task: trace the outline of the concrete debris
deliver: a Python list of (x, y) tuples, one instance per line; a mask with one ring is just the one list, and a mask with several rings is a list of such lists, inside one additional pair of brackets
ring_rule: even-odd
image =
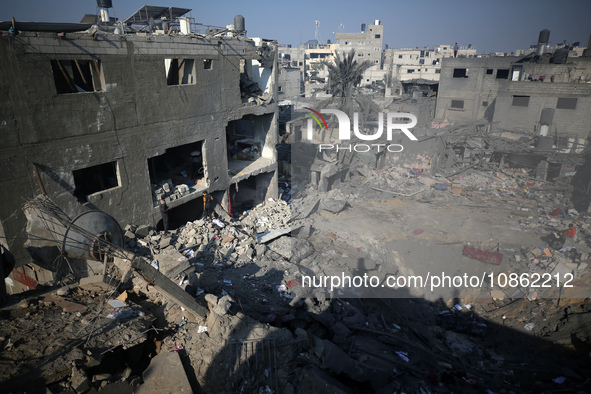
[[(566, 194), (523, 170), (505, 167), (487, 170), (471, 168), (454, 175), (452, 171), (430, 171), (421, 167), (373, 166), (350, 159), (349, 168), (339, 161), (326, 161), (327, 170), (318, 169), (317, 184), (289, 185), (288, 201), (270, 199), (232, 218), (226, 213), (213, 220), (191, 220), (166, 234), (144, 225), (125, 225), (126, 248), (139, 258), (129, 263), (137, 273), (118, 288), (108, 285), (109, 278), (124, 279), (122, 273), (109, 262), (106, 281), (101, 274), (59, 291), (59, 295), (21, 300), (0, 319), (0, 346), (10, 363), (0, 365), (0, 376), (9, 389), (22, 388), (18, 362), (25, 357), (51, 358), (67, 340), (82, 328), (84, 347), (73, 349), (47, 365), (32, 381), (55, 392), (125, 388), (130, 391), (231, 392), (419, 392), (511, 391), (542, 392), (552, 383), (547, 370), (568, 378), (560, 388), (585, 391), (590, 383), (585, 379), (588, 363), (573, 348), (585, 348), (590, 303), (577, 301), (589, 280), (591, 218), (580, 210), (573, 212)], [(492, 272), (493, 279), (469, 291), (426, 295), (409, 299), (417, 289), (379, 287), (388, 276), (417, 276), (423, 265), (431, 263), (430, 272), (445, 271), (454, 283), (461, 279), (460, 262)], [(304, 276), (338, 278), (376, 276), (379, 280), (377, 287), (316, 286), (305, 283)], [(513, 286), (509, 274), (550, 276), (551, 288)], [(22, 328), (37, 324), (52, 327), (41, 345), (33, 345)], [(553, 248), (543, 239), (551, 232), (563, 232), (573, 222), (578, 229), (574, 237), (566, 236), (560, 248)], [(57, 303), (67, 302), (87, 308), (68, 312)], [(573, 276), (573, 288), (563, 287), (565, 277)], [(129, 314), (114, 320), (107, 317), (113, 312)], [(488, 264), (463, 259), (462, 254)], [(115, 360), (125, 360), (109, 371)], [(469, 147), (482, 149), (475, 140)], [(158, 261), (158, 271), (148, 263)], [(536, 360), (528, 356), (535, 348)]]

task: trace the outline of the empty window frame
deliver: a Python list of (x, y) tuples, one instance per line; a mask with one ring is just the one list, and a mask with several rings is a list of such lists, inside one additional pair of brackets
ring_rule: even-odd
[(556, 108), (559, 109), (572, 109), (572, 110), (576, 109), (578, 100), (577, 98), (558, 98)]
[(499, 69), (497, 70), (496, 79), (508, 79), (509, 75), (509, 69)]
[(436, 68), (435, 73), (439, 73), (437, 74), (441, 73), (441, 69), (437, 69)]
[(73, 175), (75, 187), (74, 196), (82, 203), (87, 202), (87, 196), (98, 192), (114, 188), (120, 186), (117, 161), (106, 163), (73, 171)]
[(167, 85), (173, 86), (174, 85), (191, 85), (196, 84), (196, 80), (195, 59), (165, 59), (166, 74), (167, 80)]
[(464, 100), (452, 100), (451, 103), (451, 108), (454, 109), (464, 109)]
[(483, 101), (482, 104), (483, 107), (487, 107), (488, 105), (488, 101)]
[(486, 74), (488, 75), (492, 75), (494, 71), (493, 69), (486, 69)]
[(414, 73), (415, 69), (407, 69), (407, 73)]
[(517, 95), (513, 95), (512, 106), (517, 106), (528, 107), (529, 103), (530, 96)]
[(381, 38), (381, 34), (375, 34), (375, 38), (377, 39)]
[(209, 70), (211, 70), (212, 69), (213, 61), (212, 59), (204, 59), (203, 62), (203, 68)]
[(401, 59), (403, 58), (403, 55), (398, 55), (398, 58)]
[(424, 58), (419, 60), (419, 64), (423, 65), (424, 63), (425, 65), (425, 59)]
[(464, 68), (454, 68), (453, 73), (453, 78), (467, 78), (468, 76), (468, 69)]
[(60, 94), (99, 91), (103, 91), (103, 81), (101, 65), (98, 60), (51, 60), (51, 64), (57, 93)]

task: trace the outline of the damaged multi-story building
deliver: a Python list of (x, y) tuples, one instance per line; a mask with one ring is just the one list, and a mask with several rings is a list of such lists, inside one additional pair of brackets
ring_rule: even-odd
[[(227, 27), (205, 27), (186, 15), (192, 10), (184, 8), (144, 6), (134, 14), (116, 22), (103, 14), (99, 25), (4, 22), (0, 36), (2, 94), (0, 100), (1, 160), (4, 176), (0, 182), (3, 193), (0, 209), (0, 242), (16, 256), (17, 267), (32, 261), (23, 246), (27, 237), (25, 216), (20, 206), (42, 192), (72, 217), (88, 210), (102, 210), (122, 224), (141, 224), (161, 228), (159, 200), (163, 195), (169, 207), (171, 224), (183, 224), (200, 216), (202, 211), (201, 194), (208, 190), (227, 211), (239, 212), (277, 195), (277, 167), (275, 146), (277, 133), (277, 48), (275, 40), (247, 38), (243, 16), (238, 15)], [(110, 1), (99, 1), (102, 12), (113, 6)]]
[[(569, 48), (560, 48), (552, 52), (545, 53), (550, 34), (549, 30), (541, 30), (536, 52), (523, 56), (468, 58), (443, 58), (434, 124), (438, 127), (472, 125), (471, 143), (457, 143), (452, 147), (458, 160), (470, 164), (475, 164), (486, 156), (503, 165), (536, 169), (536, 177), (545, 180), (552, 180), (559, 176), (574, 175), (578, 168), (580, 174), (586, 173), (583, 156), (591, 130), (591, 86), (588, 82), (591, 77), (591, 57), (587, 56), (568, 58)], [(580, 196), (586, 195), (585, 201), (577, 205), (577, 209), (586, 210), (589, 203), (589, 194), (582, 189), (588, 189), (589, 179), (578, 186)], [(485, 130), (488, 134), (477, 134)], [(480, 137), (486, 136), (486, 141)]]

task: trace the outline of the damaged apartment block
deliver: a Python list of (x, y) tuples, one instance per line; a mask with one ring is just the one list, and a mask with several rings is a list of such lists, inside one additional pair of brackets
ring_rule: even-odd
[[(277, 46), (275, 41), (246, 37), (243, 17), (237, 16), (233, 24), (219, 28), (195, 23), (186, 8), (143, 6), (135, 14), (120, 20), (91, 18), (91, 23), (29, 25), (16, 22), (18, 34), (12, 35), (2, 32), (0, 39), (0, 72), (3, 76), (3, 93), (0, 97), (3, 140), (0, 146), (0, 162), (10, 175), (0, 181), (5, 194), (0, 211), (0, 233), (4, 247), (15, 256), (17, 268), (31, 262), (24, 247), (26, 219), (20, 205), (41, 193), (45, 194), (71, 218), (89, 210), (101, 210), (121, 223), (141, 223), (155, 228), (161, 221), (158, 203), (163, 196), (170, 209), (171, 228), (199, 218), (202, 212), (201, 195), (204, 190), (214, 197), (218, 205), (229, 211), (277, 196), (277, 168), (275, 147), (277, 131)], [(113, 7), (110, 1), (100, 1), (99, 9)], [(17, 280), (15, 287), (27, 288)]]

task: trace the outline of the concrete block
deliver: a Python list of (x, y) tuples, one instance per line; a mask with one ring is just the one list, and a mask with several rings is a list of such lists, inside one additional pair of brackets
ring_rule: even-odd
[(151, 360), (150, 365), (143, 373), (144, 383), (134, 391), (138, 394), (153, 394), (166, 392), (173, 393), (185, 393), (189, 394), (193, 392), (190, 384), (184, 369), (178, 352), (167, 352), (163, 351)]

